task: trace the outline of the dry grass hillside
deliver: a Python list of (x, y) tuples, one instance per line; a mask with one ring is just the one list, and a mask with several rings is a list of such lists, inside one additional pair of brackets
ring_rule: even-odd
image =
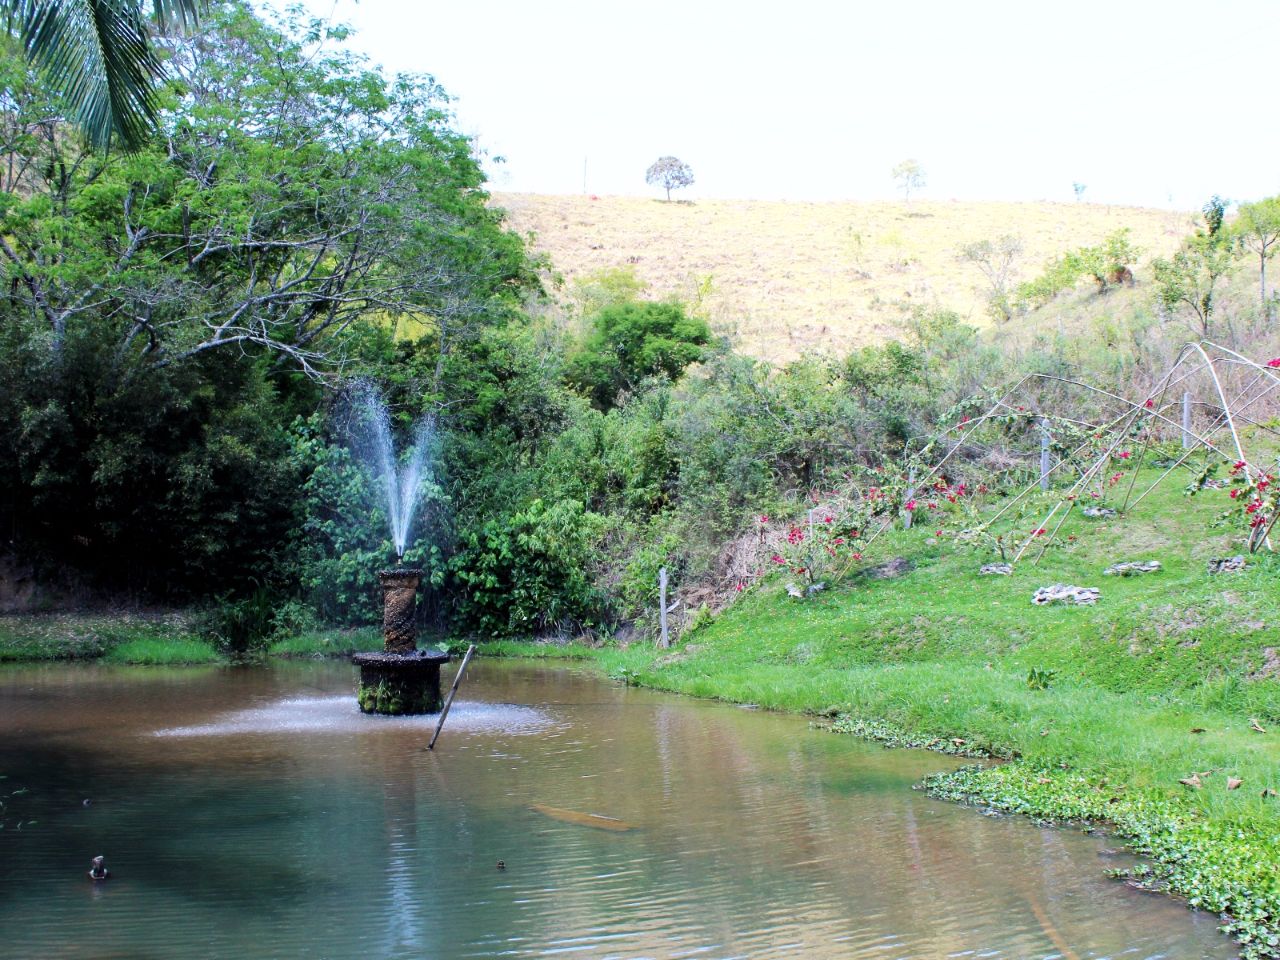
[(567, 299), (574, 280), (599, 269), (631, 265), (653, 298), (675, 295), (691, 301), (710, 286), (703, 300), (715, 324), (744, 350), (776, 362), (818, 349), (844, 350), (891, 335), (906, 305), (937, 303), (957, 310), (975, 324), (986, 325), (982, 277), (975, 266), (959, 261), (956, 249), (968, 242), (1010, 234), (1020, 237), (1024, 249), (1016, 268), (1020, 281), (1036, 276), (1047, 259), (1070, 248), (1097, 243), (1119, 228), (1129, 227), (1145, 264), (1153, 256), (1169, 254), (1190, 228), (1191, 214), (1151, 209), (1048, 202), (803, 202), (706, 200), (670, 203), (642, 198), (497, 194), (493, 202), (507, 211), (511, 227), (534, 237), (534, 248), (549, 255), (556, 272), (567, 282), (562, 294)]

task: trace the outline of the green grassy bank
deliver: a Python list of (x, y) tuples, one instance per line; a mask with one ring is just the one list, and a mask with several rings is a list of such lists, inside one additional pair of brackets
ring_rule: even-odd
[[(1071, 519), (1037, 566), (1024, 559), (1010, 576), (979, 576), (979, 566), (994, 559), (957, 547), (934, 529), (899, 530), (877, 541), (869, 565), (904, 557), (910, 570), (889, 580), (854, 575), (805, 602), (787, 596), (780, 581), (761, 584), (671, 652), (638, 647), (564, 650), (565, 655), (590, 657), (609, 674), (632, 684), (829, 717), (832, 729), (885, 742), (1007, 760), (930, 778), (926, 787), (937, 796), (1051, 821), (1083, 821), (1107, 825), (1146, 861), (1131, 879), (1220, 914), (1248, 957), (1280, 956), (1280, 631), (1280, 561), (1260, 554), (1240, 573), (1210, 575), (1207, 558), (1242, 552), (1235, 533), (1211, 524), (1223, 505), (1204, 497), (1186, 499), (1175, 484), (1146, 500), (1141, 510), (1114, 520)], [(1034, 589), (1054, 583), (1099, 587), (1102, 596), (1094, 607), (1033, 606)], [(1136, 577), (1103, 576), (1103, 568), (1118, 560), (1161, 560), (1161, 571)], [(554, 654), (557, 648), (507, 644), (490, 650), (505, 655)]]
[[(162, 614), (86, 613), (11, 615), (0, 617), (0, 662), (55, 660), (100, 660), (116, 664), (175, 665), (218, 662), (232, 658), (217, 639), (198, 629), (196, 616), (183, 611)], [(287, 657), (320, 657), (348, 655), (355, 652), (380, 649), (383, 641), (379, 630), (372, 628), (356, 629), (318, 628), (267, 639), (254, 654)]]

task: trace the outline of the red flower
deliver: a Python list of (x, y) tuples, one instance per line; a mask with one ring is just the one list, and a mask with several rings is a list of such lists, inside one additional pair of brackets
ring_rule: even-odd
[(1150, 409), (1154, 407), (1154, 399), (1149, 398), (1145, 401), (1144, 406), (1145, 408)]
[(1231, 468), (1230, 472), (1234, 474), (1246, 468), (1247, 464), (1244, 460), (1240, 460), (1235, 462)]
[(1130, 451), (1123, 451), (1118, 454), (1119, 459), (1128, 459), (1132, 456)]
[(738, 592), (742, 592), (744, 589), (744, 585), (740, 582), (736, 584), (735, 590)]
[(863, 555), (859, 552), (855, 552), (853, 555), (853, 559), (860, 561), (863, 559)]
[(774, 554), (771, 558), (772, 562), (779, 564), (785, 564), (786, 562), (784, 558), (777, 554)]
[(1263, 525), (1266, 521), (1266, 517), (1262, 514), (1258, 514), (1251, 519), (1250, 524), (1250, 528), (1256, 528)]
[(845, 543), (845, 539), (842, 537), (836, 537), (833, 542), (837, 545), (842, 545)]
[(1043, 536), (1046, 532), (1046, 528), (1039, 528), (1033, 531), (1033, 536)]
[(769, 515), (761, 515), (757, 518), (759, 523), (764, 524), (769, 522)]
[(904, 505), (904, 509), (908, 511), (915, 511), (917, 504), (916, 500), (912, 499), (907, 501)]
[(940, 537), (944, 534), (942, 529), (938, 529), (934, 532), (936, 536)]
[(1267, 362), (1266, 366), (1270, 368), (1280, 368), (1280, 357), (1271, 359)]
[(833, 516), (827, 516), (823, 519), (824, 524), (829, 524), (833, 523)]
[(938, 503), (931, 501), (927, 503), (927, 508), (930, 510), (934, 510), (938, 509)]
[(960, 422), (961, 425), (966, 424), (972, 419), (967, 415), (965, 415)]

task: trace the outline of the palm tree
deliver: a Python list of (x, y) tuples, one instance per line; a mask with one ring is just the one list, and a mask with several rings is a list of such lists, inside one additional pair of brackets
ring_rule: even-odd
[[(149, 41), (147, 18), (137, 0), (0, 0), (0, 16), (21, 45), (25, 54), (64, 99), (82, 130), (96, 147), (106, 147), (115, 139), (128, 150), (138, 147), (154, 128), (157, 117), (155, 84), (165, 73)], [(152, 18), (158, 28), (194, 26), (207, 0), (151, 0)]]

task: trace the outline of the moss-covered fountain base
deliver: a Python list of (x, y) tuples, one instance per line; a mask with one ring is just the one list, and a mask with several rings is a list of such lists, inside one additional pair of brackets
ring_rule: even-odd
[(384, 648), (383, 652), (363, 653), (353, 655), (352, 662), (361, 669), (357, 695), (358, 704), (362, 712), (392, 715), (412, 715), (438, 712), (441, 708), (440, 667), (451, 659), (446, 653), (416, 649), (416, 591), (422, 575), (421, 569), (398, 568), (378, 573), (384, 597)]
[(380, 652), (356, 654), (351, 661), (360, 668), (360, 677), (357, 693), (357, 701), (362, 712), (393, 715), (412, 715), (438, 712), (442, 706), (440, 667), (450, 660), (449, 654), (420, 650), (409, 653), (394, 653)]

